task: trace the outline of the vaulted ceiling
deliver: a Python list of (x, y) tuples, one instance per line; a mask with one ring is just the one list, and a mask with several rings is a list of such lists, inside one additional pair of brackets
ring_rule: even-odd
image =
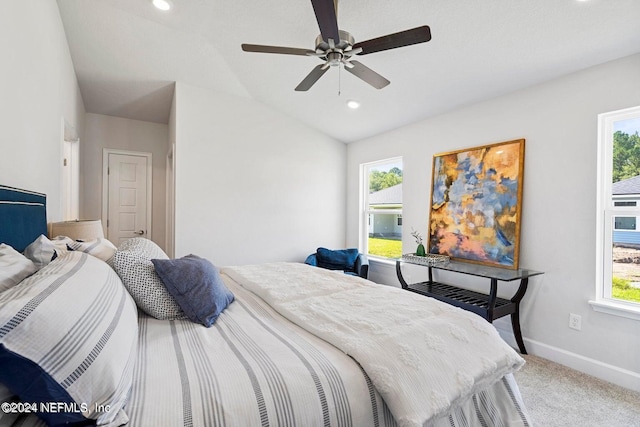
[[(153, 7), (150, 0), (57, 0), (81, 91), (88, 112), (162, 123), (167, 123), (175, 81), (252, 99), (299, 120), (339, 140), (351, 142), (466, 105), (497, 96), (614, 59), (640, 52), (640, 1), (636, 0), (340, 0), (338, 7), (338, 27), (351, 33), (358, 42), (428, 24), (433, 37), (430, 42), (362, 56), (357, 59), (392, 82), (385, 89), (377, 90), (338, 67), (332, 67), (307, 93), (293, 90), (320, 60), (312, 57), (242, 52), (240, 45), (246, 43), (314, 49), (319, 30), (310, 0), (172, 0), (173, 10), (164, 13)], [(345, 103), (353, 98), (361, 103), (360, 109), (350, 110)]]

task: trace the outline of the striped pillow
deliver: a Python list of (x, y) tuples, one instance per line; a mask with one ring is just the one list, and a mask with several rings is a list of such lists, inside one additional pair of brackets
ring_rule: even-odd
[(6, 386), (24, 402), (63, 405), (53, 407), (61, 412), (39, 410), (37, 415), (50, 425), (94, 421), (99, 425), (121, 425), (129, 420), (123, 409), (130, 391), (137, 349), (137, 312), (135, 304), (114, 271), (102, 261), (83, 252), (68, 252), (16, 286), (0, 294), (0, 382)]
[(84, 252), (96, 257), (104, 261), (108, 261), (116, 251), (115, 245), (105, 238), (97, 238), (99, 239), (88, 241), (72, 241), (67, 243), (67, 247), (72, 250)]

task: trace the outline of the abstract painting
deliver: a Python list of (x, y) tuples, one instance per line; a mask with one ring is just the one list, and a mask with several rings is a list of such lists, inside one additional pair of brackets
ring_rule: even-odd
[(517, 270), (518, 266), (525, 140), (521, 139), (434, 155), (429, 226), (429, 253), (448, 255), (453, 259)]

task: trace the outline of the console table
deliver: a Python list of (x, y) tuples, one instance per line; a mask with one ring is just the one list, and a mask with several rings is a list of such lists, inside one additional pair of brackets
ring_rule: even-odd
[[(542, 274), (542, 272), (524, 269), (513, 270), (455, 261), (429, 266), (411, 262), (406, 260), (398, 259), (396, 263), (396, 273), (403, 289), (431, 297), (478, 314), (490, 322), (503, 316), (510, 315), (514, 335), (521, 354), (527, 354), (521, 332), (519, 316), (519, 305), (527, 290), (529, 277)], [(439, 282), (433, 280), (433, 269), (443, 270), (490, 279), (490, 292), (486, 294)], [(428, 281), (408, 284), (403, 277), (401, 267), (404, 262), (428, 268)], [(497, 297), (498, 281), (508, 281), (520, 280), (520, 285), (511, 299)]]

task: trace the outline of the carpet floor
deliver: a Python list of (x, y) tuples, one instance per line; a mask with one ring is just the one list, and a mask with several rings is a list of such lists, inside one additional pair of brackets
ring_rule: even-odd
[(527, 363), (515, 376), (533, 425), (539, 427), (640, 427), (640, 393), (617, 386), (550, 361), (531, 355), (524, 355)]

